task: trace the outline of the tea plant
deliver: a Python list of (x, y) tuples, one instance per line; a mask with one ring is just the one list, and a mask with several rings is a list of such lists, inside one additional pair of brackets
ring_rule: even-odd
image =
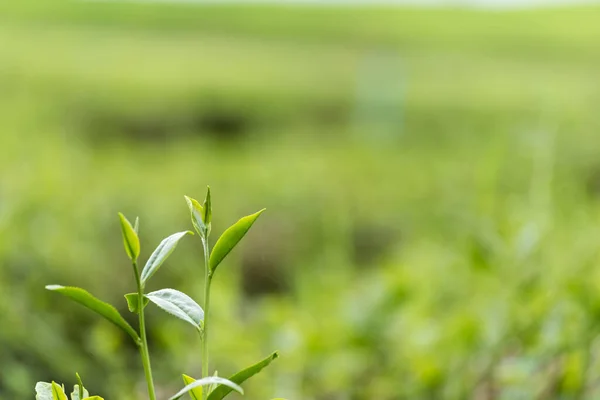
[[(64, 385), (60, 385), (55, 382), (48, 383), (44, 382), (38, 382), (35, 387), (36, 393), (36, 400), (68, 400), (65, 391)], [(70, 396), (71, 400), (103, 400), (103, 398), (96, 396), (90, 396), (88, 391), (86, 390), (78, 373), (76, 375), (78, 383), (74, 385), (74, 389)]]
[[(209, 373), (209, 320), (211, 285), (216, 269), (245, 235), (264, 210), (242, 218), (225, 231), (210, 251), (209, 240), (211, 229), (212, 209), (210, 187), (202, 204), (195, 199), (185, 196), (190, 212), (192, 223), (201, 240), (204, 256), (204, 310), (189, 296), (177, 290), (168, 288), (146, 293), (145, 286), (175, 249), (180, 240), (188, 234), (193, 235), (193, 231), (183, 231), (175, 233), (162, 240), (148, 259), (140, 274), (138, 260), (140, 255), (139, 218), (133, 226), (123, 214), (119, 213), (120, 223), (125, 251), (131, 262), (136, 284), (136, 292), (125, 295), (129, 310), (138, 316), (139, 334), (121, 315), (113, 306), (98, 299), (84, 289), (57, 285), (47, 285), (47, 289), (61, 294), (97, 313), (125, 331), (135, 343), (140, 353), (146, 381), (149, 399), (156, 400), (155, 388), (147, 339), (145, 314), (144, 309), (151, 302), (163, 310), (191, 324), (199, 334), (202, 342), (202, 377), (197, 380), (184, 374), (183, 381), (186, 386), (168, 400), (177, 400), (188, 392), (193, 400), (221, 400), (235, 390), (243, 395), (243, 390), (239, 385), (259, 372), (279, 356), (277, 352), (225, 379)], [(56, 383), (39, 382), (36, 386), (36, 400), (68, 400), (63, 386)], [(97, 396), (90, 397), (77, 374), (78, 382), (71, 395), (71, 400), (103, 400)]]

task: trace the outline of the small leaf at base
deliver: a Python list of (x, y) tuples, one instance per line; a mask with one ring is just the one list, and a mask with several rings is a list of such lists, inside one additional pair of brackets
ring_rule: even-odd
[(52, 392), (52, 384), (47, 382), (37, 382), (35, 387), (36, 395), (36, 400), (51, 400), (53, 399)]
[[(126, 299), (128, 306), (129, 311), (136, 314), (139, 314), (139, 298), (138, 293), (130, 293), (123, 295)], [(144, 308), (145, 308), (149, 301), (146, 297), (144, 297), (143, 302), (143, 304)]]
[[(241, 384), (245, 381), (258, 373), (267, 366), (274, 360), (279, 357), (278, 352), (275, 352), (270, 355), (261, 361), (242, 370), (228, 378), (232, 382), (237, 384)], [(208, 400), (221, 400), (231, 392), (231, 388), (224, 386), (219, 386), (208, 395)]]
[[(188, 392), (192, 400), (202, 400), (203, 388), (202, 386), (198, 386), (200, 387), (193, 388)], [(186, 386), (196, 381), (195, 379), (187, 375), (183, 374), (182, 375), (183, 381)]]
[[(208, 396), (218, 385), (214, 383), (210, 385), (209, 385), (207, 389), (208, 390), (207, 395)], [(213, 377), (218, 377), (218, 371), (215, 370)]]
[(75, 384), (74, 387), (73, 391), (71, 394), (71, 400), (81, 400), (85, 398), (89, 397), (89, 393), (84, 387), (81, 391), (80, 388), (81, 387), (79, 384)]
[(176, 394), (168, 400), (176, 400), (182, 397), (186, 393), (190, 391), (195, 388), (202, 386), (210, 385), (214, 383), (221, 385), (225, 385), (230, 387), (235, 390), (241, 394), (244, 393), (243, 389), (238, 385), (226, 379), (217, 377), (207, 377), (195, 381), (191, 383), (186, 386)]
[(52, 385), (52, 392), (53, 400), (68, 400), (68, 399), (64, 391), (63, 387), (59, 385), (55, 382), (53, 380)]

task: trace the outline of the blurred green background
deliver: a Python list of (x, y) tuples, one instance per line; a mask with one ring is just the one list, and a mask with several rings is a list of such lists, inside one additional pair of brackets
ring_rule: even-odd
[[(183, 194), (202, 199), (207, 183), (213, 189), (214, 238), (239, 217), (267, 206), (267, 211), (219, 271), (213, 287), (212, 362), (224, 377), (278, 349), (282, 357), (246, 386), (248, 399), (331, 400), (374, 399), (591, 399), (600, 397), (600, 304), (598, 263), (600, 236), (600, 7), (586, 6), (495, 11), (453, 8), (136, 4), (23, 0), (0, 2), (0, 399), (31, 399), (36, 380), (56, 380), (72, 385), (77, 370), (92, 391), (110, 399), (144, 399), (145, 389), (139, 357), (125, 334), (86, 310), (44, 290), (44, 284), (80, 285), (114, 305), (133, 322), (122, 294), (133, 291), (134, 279), (122, 247), (117, 212), (141, 219), (142, 259), (169, 233), (192, 227)], [(161, 399), (181, 387), (180, 374), (200, 375), (200, 346), (192, 328), (152, 307), (148, 314), (153, 363)], [(184, 240), (148, 288), (174, 287), (202, 300), (201, 246), (197, 238)]]

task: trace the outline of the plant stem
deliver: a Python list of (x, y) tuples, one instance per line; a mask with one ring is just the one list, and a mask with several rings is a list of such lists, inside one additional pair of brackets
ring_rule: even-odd
[[(204, 299), (204, 316), (202, 340), (203, 349), (202, 352), (202, 377), (204, 378), (210, 376), (208, 371), (209, 365), (208, 340), (208, 324), (210, 304), (210, 289), (212, 277), (209, 270), (209, 252), (208, 239), (202, 238), (204, 252), (205, 272)], [(203, 397), (207, 398), (208, 394), (208, 390), (205, 389)]]
[(148, 392), (150, 400), (156, 400), (155, 390), (153, 380), (149, 353), (148, 348), (146, 331), (144, 314), (143, 293), (143, 288), (140, 280), (140, 276), (138, 271), (137, 262), (134, 262), (133, 265), (138, 292), (138, 299), (139, 319), (141, 342), (139, 346), (146, 380), (148, 389)]

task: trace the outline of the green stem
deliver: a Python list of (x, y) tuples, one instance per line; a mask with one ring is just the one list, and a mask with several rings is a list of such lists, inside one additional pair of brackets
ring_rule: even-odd
[(138, 292), (138, 299), (139, 319), (141, 342), (139, 346), (146, 380), (148, 389), (148, 392), (150, 400), (156, 400), (155, 390), (153, 380), (149, 352), (148, 347), (145, 323), (143, 297), (144, 295), (139, 273), (138, 271), (137, 262), (134, 262), (133, 265)]
[[(208, 324), (210, 305), (210, 289), (212, 277), (209, 270), (209, 248), (207, 239), (203, 239), (204, 256), (205, 266), (205, 274), (204, 297), (204, 316), (202, 340), (203, 349), (202, 352), (202, 377), (204, 378), (210, 376), (208, 371), (209, 365), (208, 340)], [(207, 398), (208, 394), (207, 390), (202, 392), (206, 394), (203, 397)]]

